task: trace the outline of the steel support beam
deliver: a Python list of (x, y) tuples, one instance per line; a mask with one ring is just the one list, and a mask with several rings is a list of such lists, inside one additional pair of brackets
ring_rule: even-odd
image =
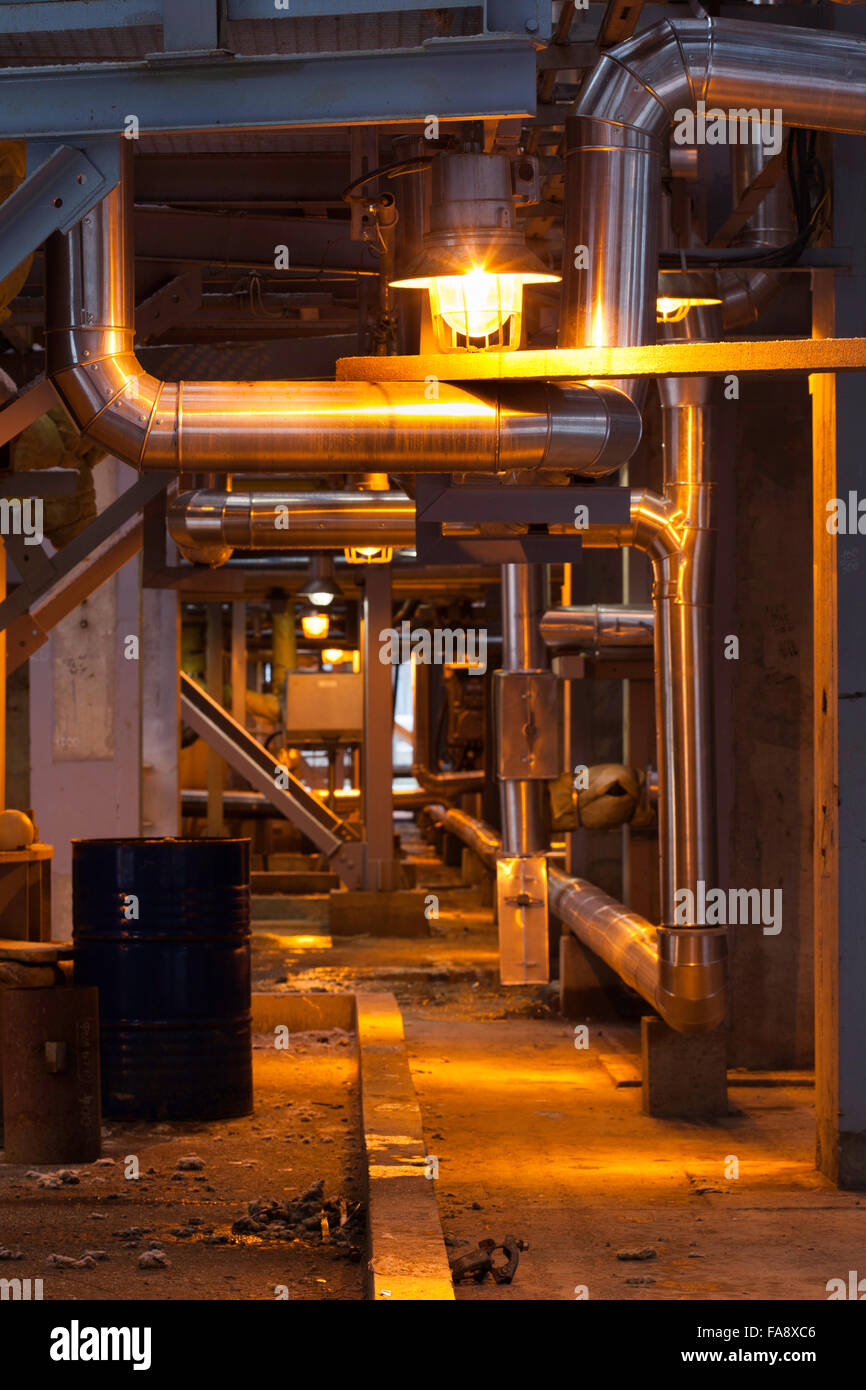
[[(187, 43), (190, 48), (206, 48), (206, 40), (219, 36), (212, 20), (205, 31), (197, 36), (187, 15), (175, 20), (171, 11), (186, 9), (193, 18), (195, 11), (183, 0), (20, 0), (5, 0), (0, 5), (0, 34), (21, 34), (118, 28), (124, 30), (140, 27), (160, 27), (167, 20), (171, 29), (165, 48), (178, 48), (191, 37), (198, 42)], [(296, 19), (332, 16), (427, 11), (431, 0), (293, 0), (278, 7), (274, 0), (226, 0), (226, 16), (229, 21)], [(477, 7), (479, 0), (439, 0), (438, 9), (457, 10)], [(210, 0), (211, 7), (216, 14), (216, 0)]]
[[(95, 550), (105, 542), (115, 542), (120, 529), (166, 486), (168, 479), (152, 475), (139, 479), (54, 556), (49, 556), (40, 546), (22, 547), (21, 556), (25, 569), (21, 584), (0, 605), (0, 630), (5, 629), (16, 619), (24, 615), (58, 583), (73, 581), (73, 573), (79, 565), (93, 563)], [(131, 549), (126, 559), (136, 551)], [(42, 644), (35, 641), (34, 649)]]
[(35, 385), (20, 393), (0, 410), (0, 445), (6, 444), (49, 410), (63, 404), (50, 379), (44, 378)]
[(533, 114), (535, 107), (536, 68), (534, 48), (528, 38), (433, 39), (421, 47), (379, 52), (229, 57), (150, 62), (75, 64), (0, 70), (0, 138), (58, 139), (72, 143), (89, 136), (122, 134), (128, 114), (136, 116), (139, 130), (145, 133), (277, 129), (310, 125), (377, 124), (424, 120), (431, 111), (442, 120)]
[(55, 231), (67, 232), (99, 201), (112, 189), (114, 183), (80, 150), (63, 144), (45, 159), (3, 203), (0, 209), (0, 280), (10, 274)]
[(337, 365), (337, 380), (398, 381), (423, 382), (432, 378), (444, 381), (513, 379), (586, 380), (602, 378), (733, 375), (763, 373), (779, 375), (828, 372), (863, 372), (866, 368), (866, 337), (842, 337), (714, 342), (669, 342), (630, 347), (588, 347), (569, 349), (529, 350), (506, 353), (430, 354), (411, 357), (360, 357), (340, 359)]
[(214, 52), (224, 47), (226, 10), (225, 0), (162, 0), (163, 49), (167, 52)]
[(289, 270), (314, 269), (318, 271), (343, 270), (378, 275), (378, 264), (368, 246), (351, 240), (349, 223), (332, 221), (257, 215), (227, 215), (206, 211), (137, 207), (135, 214), (136, 257), (144, 259), (264, 268), (274, 273), (275, 246), (286, 245), (289, 251)]
[[(814, 756), (814, 854), (815, 1006), (817, 1166), (829, 1179), (845, 1189), (866, 1190), (866, 1092), (863, 1081), (866, 1028), (863, 995), (866, 978), (866, 936), (863, 931), (863, 903), (866, 896), (866, 724), (863, 717), (863, 693), (866, 688), (866, 648), (861, 638), (866, 551), (857, 523), (856, 498), (866, 496), (866, 458), (862, 448), (863, 376), (838, 379), (827, 377), (812, 380), (814, 476), (813, 492)], [(854, 259), (851, 272), (818, 279), (813, 300), (814, 332), (825, 334), (859, 330), (866, 314), (866, 251), (860, 233), (866, 214), (866, 189), (862, 177), (862, 142), (853, 135), (833, 139), (833, 235), (840, 241), (850, 238)], [(866, 13), (834, 5), (835, 27), (866, 35)], [(847, 526), (836, 535), (829, 532), (833, 498), (845, 503)]]
[(185, 721), (255, 790), (264, 794), (275, 809), (306, 835), (331, 861), (332, 868), (351, 889), (360, 885), (365, 846), (351, 839), (343, 822), (314, 797), (288, 769), (275, 766), (273, 758), (224, 708), (182, 671), (180, 677), (182, 714)]

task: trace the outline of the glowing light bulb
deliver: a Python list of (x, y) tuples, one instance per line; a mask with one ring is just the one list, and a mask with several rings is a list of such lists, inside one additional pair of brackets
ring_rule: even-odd
[(438, 305), (438, 312), (454, 331), (470, 339), (486, 339), (496, 334), (512, 315), (521, 309), (522, 285), (519, 275), (496, 274), (473, 268), (469, 273), (458, 276), (436, 277), (431, 287), (431, 296)]
[(304, 636), (310, 639), (320, 639), (328, 636), (329, 626), (329, 615), (325, 612), (313, 612), (301, 615), (301, 623)]
[(685, 318), (691, 308), (707, 305), (716, 305), (721, 303), (721, 299), (706, 297), (685, 297), (661, 296), (657, 299), (657, 322), (673, 323), (678, 322)]

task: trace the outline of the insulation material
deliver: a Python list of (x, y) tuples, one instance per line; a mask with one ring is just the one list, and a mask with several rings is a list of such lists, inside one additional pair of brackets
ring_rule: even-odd
[(92, 469), (106, 455), (103, 448), (80, 436), (62, 408), (56, 407), (42, 416), (21, 433), (12, 445), (12, 471), (27, 471), (54, 468), (75, 469), (78, 475), (76, 491), (70, 496), (44, 499), (44, 532), (54, 546), (59, 549), (78, 534), (97, 514)]
[[(0, 141), (0, 202), (4, 202), (19, 186), (24, 180), (26, 172), (26, 147), (24, 141)], [(32, 253), (0, 282), (0, 323), (10, 316), (9, 305), (19, 292), (27, 279), (33, 259)]]

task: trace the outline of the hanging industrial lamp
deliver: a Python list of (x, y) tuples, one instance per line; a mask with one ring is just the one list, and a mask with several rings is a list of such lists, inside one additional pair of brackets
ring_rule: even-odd
[(335, 579), (333, 559), (327, 555), (319, 555), (311, 557), (308, 582), (298, 591), (299, 597), (306, 599), (315, 607), (323, 608), (330, 606), (334, 599), (342, 596), (342, 592)]
[(479, 153), (450, 153), (441, 155), (432, 163), (432, 195), (429, 230), (424, 234), (422, 251), (404, 279), (391, 282), (394, 288), (428, 290), (434, 329), (440, 351), (473, 350), (513, 350), (521, 346), (523, 289), (526, 284), (555, 283), (562, 277), (549, 272), (540, 259), (527, 248), (515, 214), (515, 198), (534, 201), (524, 193), (536, 183), (537, 166), (532, 159)]

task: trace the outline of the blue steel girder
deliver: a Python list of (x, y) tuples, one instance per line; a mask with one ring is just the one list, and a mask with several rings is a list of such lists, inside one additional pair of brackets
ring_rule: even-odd
[(74, 144), (92, 136), (141, 133), (279, 129), (289, 127), (416, 122), (433, 115), (443, 120), (533, 115), (536, 102), (536, 52), (529, 38), (476, 36), (469, 38), (431, 40), (417, 48), (359, 53), (200, 57), (159, 55), (152, 61), (0, 69), (0, 138), (56, 139)]
[(105, 172), (80, 150), (64, 144), (47, 154), (0, 206), (0, 280), (4, 279), (54, 231), (66, 232), (117, 184), (118, 175)]
[[(166, 10), (171, 21), (184, 7), (183, 0), (0, 0), (0, 33), (78, 32), (110, 28), (161, 27)], [(224, 17), (230, 22), (308, 18), (420, 11), (431, 9), (431, 0), (282, 0), (227, 0)], [(486, 13), (486, 29), (505, 29), (510, 15), (503, 8), (524, 5), (529, 16), (543, 0), (437, 0), (436, 8), (444, 10), (483, 8)], [(204, 48), (213, 31), (204, 34), (196, 46)], [(210, 0), (213, 16), (218, 17), (217, 0)]]

